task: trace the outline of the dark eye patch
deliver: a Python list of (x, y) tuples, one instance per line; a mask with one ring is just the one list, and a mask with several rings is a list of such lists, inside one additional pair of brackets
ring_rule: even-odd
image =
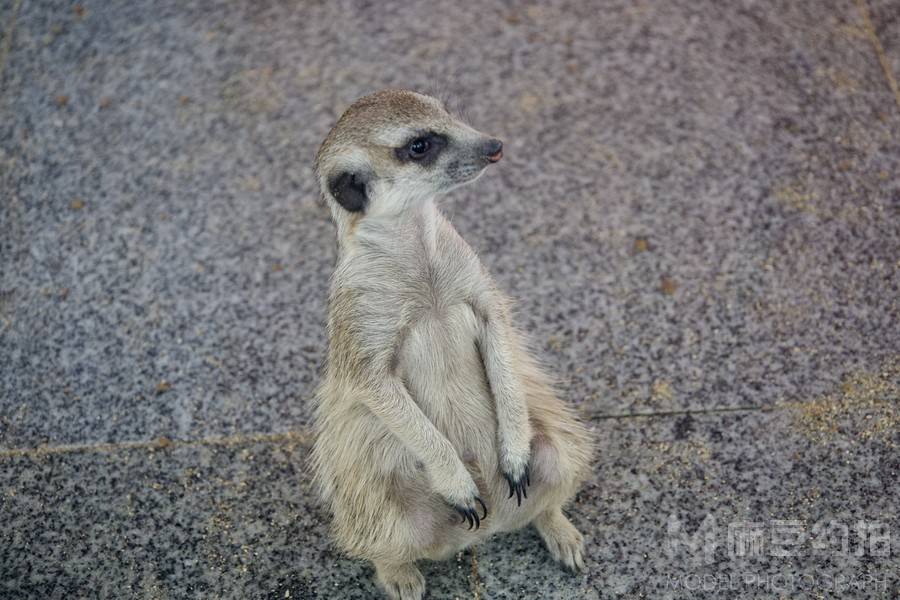
[(411, 139), (404, 145), (395, 149), (395, 156), (402, 162), (414, 162), (424, 166), (428, 166), (434, 163), (443, 149), (447, 146), (448, 140), (446, 136), (433, 132), (426, 133), (417, 135)]

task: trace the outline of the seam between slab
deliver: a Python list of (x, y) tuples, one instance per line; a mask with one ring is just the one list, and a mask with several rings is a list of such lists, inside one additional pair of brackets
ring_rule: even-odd
[(289, 431), (278, 433), (254, 434), (201, 438), (193, 440), (174, 440), (164, 437), (157, 438), (153, 440), (94, 444), (77, 444), (53, 446), (39, 446), (35, 448), (17, 448), (0, 450), (0, 458), (11, 458), (23, 456), (34, 457), (49, 455), (73, 453), (101, 453), (137, 449), (160, 450), (182, 447), (215, 446), (232, 446), (253, 443), (278, 443), (291, 442), (304, 446), (311, 446), (313, 437), (310, 431)]
[(856, 0), (857, 5), (863, 19), (866, 32), (873, 47), (889, 87), (894, 97), (898, 110), (900, 110), (900, 89), (895, 78), (889, 61), (874, 27), (871, 16), (867, 0)]
[[(0, 449), (0, 459), (25, 456), (32, 457), (60, 454), (87, 452), (99, 453), (138, 449), (161, 450), (182, 447), (217, 446), (231, 446), (254, 443), (294, 443), (308, 448), (313, 444), (314, 434), (310, 429), (273, 433), (241, 434), (230, 436), (221, 436), (184, 440), (174, 440), (164, 437), (146, 440), (90, 444), (72, 444), (52, 446), (43, 445), (31, 448), (22, 448)], [(647, 418), (663, 418), (675, 416), (727, 414), (732, 413), (770, 412), (791, 409), (796, 403), (777, 403), (771, 406), (747, 406), (626, 413), (600, 413), (582, 415), (588, 420), (623, 420)], [(477, 564), (473, 562), (474, 574), (477, 570)]]
[(605, 420), (643, 418), (654, 418), (676, 416), (695, 415), (718, 414), (745, 412), (758, 412), (775, 410), (784, 406), (778, 404), (772, 406), (752, 406), (722, 407), (703, 409), (692, 409), (661, 411), (623, 413), (605, 413), (589, 414), (588, 418), (592, 420)]
[(18, 14), (22, 4), (22, 0), (17, 0), (13, 6), (9, 21), (5, 31), (2, 48), (0, 46), (0, 80), (2, 80), (8, 56), (11, 50), (12, 40), (14, 33)]

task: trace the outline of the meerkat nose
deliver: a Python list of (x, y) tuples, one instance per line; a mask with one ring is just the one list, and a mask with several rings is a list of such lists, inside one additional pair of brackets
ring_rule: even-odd
[(502, 154), (503, 144), (501, 140), (497, 139), (490, 139), (485, 144), (483, 148), (484, 155), (489, 162), (494, 163), (498, 161), (502, 158)]

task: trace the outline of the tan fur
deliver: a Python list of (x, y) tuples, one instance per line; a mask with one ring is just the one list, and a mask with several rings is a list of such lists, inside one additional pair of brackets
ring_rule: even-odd
[[(331, 283), (327, 364), (317, 395), (316, 423), (317, 437), (312, 456), (316, 481), (333, 517), (333, 535), (348, 554), (374, 561), (379, 584), (391, 598), (420, 599), (425, 583), (414, 564), (417, 559), (443, 559), (495, 533), (517, 529), (534, 522), (554, 557), (573, 569), (583, 567), (582, 537), (560, 511), (587, 475), (593, 450), (589, 433), (555, 393), (510, 320), (511, 302), (500, 292), (472, 250), (433, 204), (436, 196), (479, 175), (484, 166), (469, 167), (486, 137), (448, 114), (437, 100), (411, 92), (390, 90), (362, 98), (346, 111), (324, 142), (317, 156), (316, 171), (338, 228), (340, 254)], [(346, 169), (363, 169), (370, 176), (366, 211), (349, 213), (332, 198), (327, 184), (332, 176)], [(414, 132), (435, 131), (451, 141), (430, 169), (399, 161), (393, 151)], [(455, 507), (480, 510), (475, 495), (485, 501), (490, 513), (478, 530), (468, 531)], [(522, 480), (529, 464), (531, 482), (521, 506), (510, 495), (506, 475)]]

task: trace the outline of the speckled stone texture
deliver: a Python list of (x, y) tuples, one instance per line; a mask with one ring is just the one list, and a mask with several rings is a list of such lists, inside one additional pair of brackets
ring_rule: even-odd
[[(599, 439), (596, 472), (570, 510), (587, 539), (589, 571), (576, 577), (553, 566), (532, 530), (498, 538), (449, 562), (424, 565), (431, 598), (622, 598), (898, 597), (900, 464), (900, 177), (900, 10), (892, 0), (597, 2), (550, 1), (526, 5), (490, 0), (465, 8), (445, 2), (52, 2), (0, 0), (0, 598), (370, 598), (375, 594), (369, 565), (342, 557), (326, 542), (327, 518), (314, 499), (306, 470), (311, 399), (324, 353), (325, 290), (335, 256), (334, 232), (310, 171), (316, 147), (337, 117), (357, 96), (384, 87), (409, 87), (445, 95), (475, 126), (505, 139), (504, 160), (476, 184), (453, 193), (443, 207), (518, 305), (518, 321)], [(727, 552), (729, 524), (760, 523), (767, 543), (750, 557)], [(849, 546), (812, 547), (818, 525), (832, 521), (850, 527)], [(769, 539), (784, 522), (798, 523), (807, 538), (783, 557)], [(889, 532), (888, 554), (881, 553), (879, 526)], [(697, 530), (718, 545), (693, 544)]]

